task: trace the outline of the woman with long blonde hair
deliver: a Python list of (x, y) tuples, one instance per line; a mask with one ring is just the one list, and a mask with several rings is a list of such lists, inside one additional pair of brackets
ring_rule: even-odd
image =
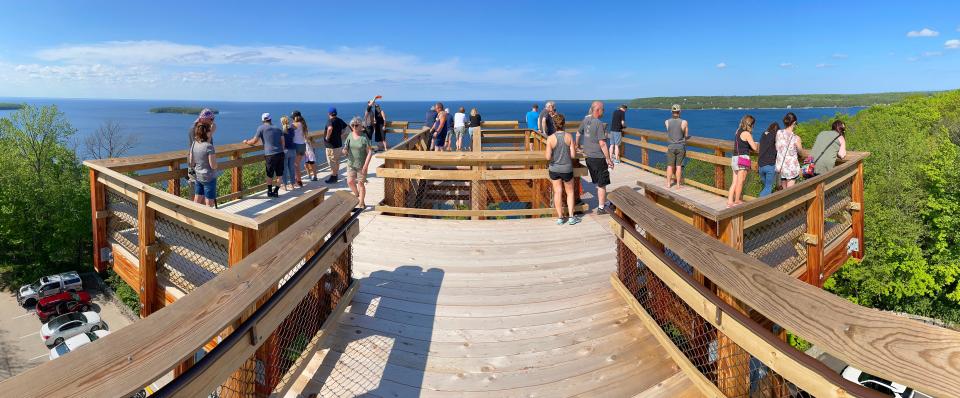
[(296, 178), (295, 180), (296, 158), (296, 145), (294, 142), (295, 130), (288, 117), (284, 115), (280, 118), (281, 124), (281, 128), (283, 135), (285, 147), (283, 148), (284, 152), (284, 172), (282, 177), (282, 181), (284, 185), (284, 189), (289, 192), (294, 189)]
[(758, 151), (758, 146), (751, 135), (755, 124), (755, 118), (749, 114), (742, 117), (734, 138), (734, 151), (731, 160), (731, 165), (734, 174), (728, 194), (727, 207), (731, 207), (743, 203), (742, 198), (742, 192), (744, 184), (748, 174), (752, 167), (752, 162), (750, 156), (751, 150)]

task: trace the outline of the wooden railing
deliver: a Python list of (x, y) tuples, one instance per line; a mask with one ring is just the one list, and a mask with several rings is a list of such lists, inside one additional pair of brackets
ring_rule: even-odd
[[(546, 168), (548, 162), (541, 152), (518, 151), (506, 152), (434, 152), (428, 151), (430, 135), (426, 129), (377, 157), (384, 159), (384, 165), (377, 169), (377, 175), (384, 179), (384, 200), (375, 208), (382, 213), (394, 215), (483, 219), (492, 217), (540, 216), (553, 214), (550, 185)], [(499, 203), (522, 203), (523, 208), (511, 209), (498, 209)], [(578, 164), (574, 171), (577, 180), (586, 173), (586, 169)], [(585, 211), (585, 205), (580, 204), (577, 209)]]
[(819, 286), (851, 257), (859, 259), (864, 257), (863, 224), (863, 162), (869, 153), (851, 152), (833, 170), (767, 196), (730, 208), (717, 209), (656, 184), (639, 182), (648, 197), (677, 217), (715, 238), (735, 242), (734, 247), (762, 261), (772, 267)]
[[(278, 207), (244, 215), (208, 207), (180, 197), (181, 181), (186, 175), (187, 151), (175, 151), (150, 155), (85, 161), (85, 165), (90, 169), (91, 207), (93, 222), (94, 265), (97, 271), (104, 271), (112, 265), (117, 274), (138, 292), (140, 298), (141, 316), (146, 316), (181, 297), (240, 260), (322, 202), (327, 188), (308, 190)], [(217, 157), (228, 159), (218, 162), (219, 169), (231, 169), (231, 192), (220, 197), (219, 201), (237, 200), (250, 193), (264, 189), (263, 185), (244, 188), (242, 181), (243, 167), (263, 162), (262, 147), (243, 144), (226, 144), (217, 147)], [(154, 184), (166, 180), (167, 191)], [(312, 134), (314, 140), (320, 134)]]
[(609, 195), (616, 209), (610, 226), (618, 239), (618, 270), (611, 280), (616, 289), (697, 387), (707, 396), (743, 397), (762, 396), (776, 397), (813, 396), (821, 397), (884, 396), (845, 380), (822, 363), (786, 344), (787, 333), (799, 336), (830, 355), (868, 373), (897, 382), (935, 396), (960, 396), (960, 333), (856, 305), (769, 268), (766, 264), (742, 253), (733, 239), (716, 240), (674, 216), (642, 195), (627, 188), (620, 188)]
[[(1, 395), (13, 397), (127, 397), (172, 372), (177, 377), (159, 391), (158, 396), (199, 397), (215, 393), (221, 397), (264, 395), (287, 389), (305, 364), (301, 355), (320, 344), (327, 334), (327, 326), (335, 322), (333, 314), (341, 314), (356, 288), (351, 276), (350, 244), (359, 231), (355, 210), (357, 199), (346, 193), (337, 193), (245, 258), (181, 299), (149, 316), (54, 361), (50, 361), (0, 383)], [(190, 363), (198, 352), (208, 351), (191, 369), (182, 370), (184, 363)]]

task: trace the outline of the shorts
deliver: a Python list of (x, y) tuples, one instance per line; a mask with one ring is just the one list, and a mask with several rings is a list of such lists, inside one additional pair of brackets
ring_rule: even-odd
[(360, 169), (349, 166), (348, 165), (346, 174), (348, 179), (353, 179), (361, 183), (366, 183), (366, 175), (362, 173)]
[(603, 188), (610, 184), (610, 179), (608, 166), (605, 158), (586, 158), (586, 164), (592, 182), (598, 187)]
[(443, 133), (439, 133), (434, 139), (434, 146), (437, 147), (441, 147), (445, 146), (446, 137), (446, 133), (445, 132)]
[(285, 157), (283, 153), (276, 153), (278, 154), (266, 155), (265, 158), (266, 176), (269, 178), (279, 177), (283, 176), (284, 167), (284, 163)]
[(194, 182), (194, 194), (201, 196), (209, 200), (215, 200), (217, 197), (217, 178), (213, 178), (213, 179), (207, 182)]
[(306, 152), (306, 145), (305, 143), (303, 144), (295, 144), (295, 147), (296, 155), (303, 156)]
[(364, 127), (364, 129), (363, 131), (367, 138), (372, 141), (373, 139), (373, 133), (374, 128), (372, 127)]
[(451, 141), (459, 138), (465, 135), (466, 131), (466, 127), (464, 126), (460, 126), (462, 127), (454, 127), (451, 137)]
[(740, 157), (746, 157), (749, 161), (749, 155), (736, 155), (731, 158), (731, 166), (733, 170), (733, 171), (748, 170), (748, 169), (749, 168), (738, 165), (738, 159), (742, 158)]
[(377, 142), (384, 142), (384, 125), (380, 124), (377, 124), (374, 128), (374, 141)]
[(682, 167), (685, 157), (685, 147), (681, 145), (668, 145), (666, 154), (667, 160), (667, 167)]
[(609, 136), (608, 139), (608, 145), (620, 145), (622, 141), (622, 132), (620, 131), (611, 131)]
[(341, 148), (326, 148), (325, 151), (328, 164), (332, 169), (334, 165), (339, 164)]
[(549, 180), (561, 180), (564, 182), (570, 182), (573, 178), (573, 173), (572, 171), (567, 173), (560, 173), (552, 171), (548, 171), (549, 176)]

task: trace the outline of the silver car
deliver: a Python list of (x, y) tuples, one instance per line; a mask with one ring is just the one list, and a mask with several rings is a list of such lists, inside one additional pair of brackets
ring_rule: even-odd
[(96, 312), (90, 311), (79, 313), (71, 313), (55, 317), (41, 327), (41, 337), (47, 347), (51, 348), (78, 334), (100, 330), (107, 330), (106, 326)]

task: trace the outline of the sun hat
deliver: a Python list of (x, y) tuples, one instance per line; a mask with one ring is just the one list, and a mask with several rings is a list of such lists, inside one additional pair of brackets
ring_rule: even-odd
[(328, 114), (332, 115), (336, 115), (337, 114), (337, 110), (336, 108), (331, 106), (331, 107), (328, 108)]
[(681, 110), (681, 106), (678, 104), (674, 104), (673, 106), (672, 104), (671, 111), (674, 112), (680, 112)]
[(270, 113), (263, 113), (261, 116), (261, 120), (264, 121), (268, 121), (272, 120), (271, 117)]
[(200, 121), (203, 119), (210, 119), (211, 121), (215, 119), (215, 114), (212, 110), (208, 108), (204, 108), (199, 114), (195, 122), (195, 123)]

